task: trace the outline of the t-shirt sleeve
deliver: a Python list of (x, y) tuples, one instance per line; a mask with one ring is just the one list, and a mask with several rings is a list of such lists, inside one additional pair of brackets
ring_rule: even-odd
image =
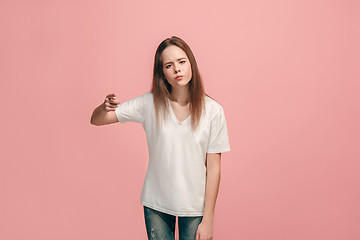
[(227, 126), (224, 111), (222, 107), (211, 121), (210, 134), (210, 136), (207, 153), (215, 153), (226, 152), (230, 151), (230, 147), (228, 135)]
[(147, 102), (147, 100), (146, 102), (147, 96), (146, 92), (145, 94), (139, 96), (122, 103), (121, 102), (115, 110), (115, 111), (117, 118), (120, 123), (131, 122), (137, 122), (143, 124), (144, 124), (145, 111)]

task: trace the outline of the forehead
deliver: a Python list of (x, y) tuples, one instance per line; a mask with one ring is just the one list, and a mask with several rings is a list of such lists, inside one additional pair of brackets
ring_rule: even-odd
[(162, 53), (162, 58), (163, 62), (171, 61), (181, 57), (187, 57), (186, 52), (184, 51), (180, 48), (174, 45), (172, 45), (165, 48)]

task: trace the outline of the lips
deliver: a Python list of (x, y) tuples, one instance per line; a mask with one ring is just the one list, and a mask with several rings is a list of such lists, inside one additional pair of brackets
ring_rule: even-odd
[(181, 79), (183, 76), (180, 75), (175, 78), (176, 79)]

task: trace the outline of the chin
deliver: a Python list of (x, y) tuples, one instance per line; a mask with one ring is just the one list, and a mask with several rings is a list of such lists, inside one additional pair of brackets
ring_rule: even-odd
[(172, 86), (177, 87), (183, 87), (187, 85), (188, 85), (189, 81), (185, 82), (186, 81), (177, 81), (179, 82), (175, 82), (171, 84)]
[(185, 87), (189, 84), (188, 83), (184, 84), (180, 83), (173, 85), (176, 87)]

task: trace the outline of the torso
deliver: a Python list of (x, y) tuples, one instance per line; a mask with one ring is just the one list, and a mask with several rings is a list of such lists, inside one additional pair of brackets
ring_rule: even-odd
[(188, 103), (186, 106), (182, 106), (175, 102), (171, 101), (170, 102), (171, 106), (175, 115), (176, 115), (177, 120), (181, 122), (188, 118), (190, 114), (189, 105)]
[[(143, 104), (142, 108), (144, 119), (139, 118), (139, 122), (142, 122), (146, 134), (149, 156), (148, 166), (141, 194), (141, 202), (143, 205), (168, 214), (179, 216), (203, 216), (204, 210), (206, 178), (207, 171), (206, 160), (208, 150), (215, 151), (228, 151), (226, 139), (221, 137), (221, 141), (215, 141), (216, 131), (211, 132), (211, 121), (219, 111), (221, 106), (209, 98), (205, 98), (205, 107), (200, 119), (198, 127), (195, 131), (192, 131), (190, 109), (190, 105), (182, 106), (175, 102), (171, 102), (167, 97), (169, 114), (161, 126), (156, 123), (156, 113), (152, 94), (148, 93), (143, 98), (139, 98), (139, 102)], [(128, 119), (129, 115), (136, 115), (129, 106), (124, 105), (124, 110), (117, 111), (122, 114), (122, 119)], [(220, 149), (221, 142), (225, 148)], [(217, 147), (210, 150), (211, 146)], [(138, 103), (133, 100), (133, 104)]]

